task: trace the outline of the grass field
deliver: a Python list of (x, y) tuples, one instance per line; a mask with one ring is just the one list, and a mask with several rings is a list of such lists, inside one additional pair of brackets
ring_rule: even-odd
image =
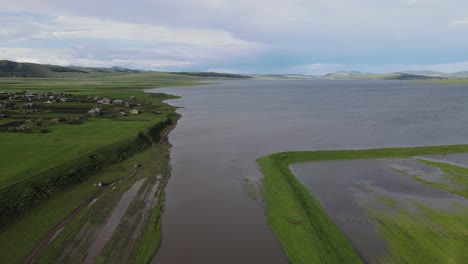
[(379, 227), (383, 234), (388, 244), (390, 249), (388, 254), (382, 257), (382, 263), (464, 263), (468, 258), (468, 252), (466, 249), (468, 245), (468, 207), (456, 212), (448, 212), (435, 210), (415, 201), (411, 203), (418, 209), (418, 213), (410, 212), (404, 209), (396, 202), (385, 196), (385, 204), (390, 207), (393, 213), (386, 213), (381, 210), (369, 210), (373, 218), (380, 223)]
[[(359, 263), (360, 261), (350, 244), (338, 228), (332, 221), (325, 212), (319, 201), (311, 195), (309, 191), (298, 181), (289, 169), (290, 164), (302, 162), (333, 160), (370, 159), (383, 158), (408, 158), (421, 155), (459, 153), (468, 152), (468, 145), (454, 145), (450, 146), (439, 146), (404, 148), (395, 148), (360, 150), (287, 152), (271, 154), (257, 160), (265, 178), (265, 184), (267, 207), (266, 215), (270, 227), (276, 234), (282, 244), (289, 259), (293, 263)], [(405, 258), (414, 260), (414, 258), (404, 256)], [(458, 226), (452, 226), (456, 231)], [(408, 250), (400, 253), (407, 254)], [(398, 244), (395, 249), (402, 246)], [(401, 225), (407, 220), (402, 220)]]
[(46, 134), (30, 133), (1, 133), (2, 147), (0, 150), (0, 167), (2, 171), (2, 176), (0, 179), (0, 186), (4, 187), (17, 181), (23, 180), (35, 174), (51, 168), (97, 149), (104, 146), (116, 143), (134, 136), (141, 130), (163, 118), (162, 116), (158, 116), (149, 121), (143, 122), (121, 121), (117, 122), (107, 119), (93, 119), (83, 124), (77, 125), (63, 125), (51, 127), (51, 132)]

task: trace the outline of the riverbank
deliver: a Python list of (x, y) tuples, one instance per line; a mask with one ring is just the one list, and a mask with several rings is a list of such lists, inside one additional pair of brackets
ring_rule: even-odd
[[(354, 262), (359, 264), (360, 260), (350, 243), (337, 226), (326, 213), (322, 203), (296, 177), (290, 170), (290, 165), (305, 162), (319, 162), (324, 161), (393, 158), (405, 159), (415, 156), (438, 154), (463, 153), (468, 152), (468, 145), (444, 146), (358, 150), (296, 152), (285, 152), (268, 155), (257, 160), (264, 175), (267, 205), (267, 219), (271, 229), (276, 233), (292, 263), (319, 263)], [(385, 238), (389, 242), (390, 253), (381, 259), (414, 261), (423, 260), (435, 247), (424, 245), (425, 241), (434, 241), (446, 238), (444, 243), (449, 244), (455, 259), (462, 259), (464, 253), (460, 249), (466, 246), (466, 242), (456, 240), (455, 234), (463, 234), (467, 232), (466, 226), (459, 224), (467, 219), (466, 213), (442, 213), (420, 204), (415, 205), (424, 214), (418, 217), (400, 208), (399, 204), (380, 194), (376, 197), (366, 197), (372, 200), (382, 200), (384, 204), (398, 212), (397, 216), (377, 210), (373, 207), (366, 208), (377, 222), (379, 218), (384, 224), (380, 225)], [(442, 237), (440, 233), (434, 231), (433, 226), (438, 226), (448, 234)], [(425, 224), (416, 229), (408, 228), (417, 223), (423, 219)], [(468, 177), (468, 172), (464, 174), (457, 173), (459, 177)], [(410, 247), (409, 239), (413, 241), (414, 246)], [(449, 167), (437, 164), (445, 170)], [(409, 236), (401, 236), (401, 231)], [(457, 168), (457, 172), (464, 169)], [(434, 184), (433, 187), (441, 187)]]

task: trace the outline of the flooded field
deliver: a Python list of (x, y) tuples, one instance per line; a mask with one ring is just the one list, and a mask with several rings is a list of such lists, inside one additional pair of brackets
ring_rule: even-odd
[(95, 239), (87, 251), (86, 260), (85, 258), (84, 263), (94, 263), (95, 259), (102, 250), (108, 241), (114, 233), (121, 220), (128, 208), (130, 204), (133, 200), (144, 181), (144, 179), (142, 179), (133, 184), (133, 186), (125, 193), (124, 193), (115, 208), (116, 208), (112, 213), (105, 224), (100, 230)]
[[(376, 221), (373, 212), (391, 215), (395, 214), (397, 210), (403, 210), (417, 217), (419, 210), (418, 205), (444, 212), (458, 212), (461, 208), (468, 209), (468, 199), (434, 187), (416, 180), (410, 175), (417, 175), (431, 182), (439, 183), (445, 181), (444, 174), (440, 169), (420, 162), (415, 158), (411, 159), (379, 159), (311, 162), (291, 165), (291, 170), (302, 183), (310, 189), (312, 194), (319, 200), (327, 213), (344, 233), (363, 260), (368, 263), (379, 263), (389, 250), (388, 245), (379, 227), (382, 223)], [(433, 159), (440, 158), (447, 160), (457, 159), (461, 154), (453, 154), (449, 155), (437, 155), (429, 156)], [(421, 156), (417, 159), (426, 158), (426, 156)]]
[[(196, 87), (160, 89), (154, 91), (180, 95), (181, 99), (170, 101), (171, 104), (184, 107), (178, 110), (183, 116), (175, 130), (170, 135), (170, 140), (173, 145), (171, 152), (172, 175), (168, 185), (162, 227), (164, 240), (153, 263), (288, 263), (278, 240), (266, 224), (263, 207), (249, 198), (243, 180), (257, 181), (263, 178), (255, 159), (271, 153), (282, 151), (330, 149), (355, 149), (397, 146), (417, 146), (467, 143), (466, 132), (468, 128), (468, 91), (465, 85), (443, 85), (396, 81), (229, 81), (224, 84)], [(389, 190), (396, 193), (419, 186), (408, 186), (388, 181)], [(384, 249), (385, 245), (375, 237), (374, 252)], [(432, 190), (419, 190), (421, 197), (426, 192), (431, 195), (447, 195), (441, 191), (434, 194)], [(392, 168), (384, 173), (398, 174)], [(348, 210), (361, 210), (355, 207)]]

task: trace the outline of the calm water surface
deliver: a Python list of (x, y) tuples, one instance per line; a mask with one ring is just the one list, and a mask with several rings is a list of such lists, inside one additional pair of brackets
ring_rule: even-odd
[(174, 105), (186, 107), (178, 111), (184, 116), (169, 137), (173, 147), (171, 154), (172, 174), (167, 190), (166, 208), (163, 218), (163, 243), (154, 263), (288, 263), (279, 243), (266, 224), (263, 208), (251, 200), (243, 191), (242, 180), (246, 178), (258, 179), (262, 177), (255, 160), (259, 157), (273, 152), (295, 150), (340, 149), (468, 143), (468, 85), (443, 85), (393, 81), (313, 81), (228, 81), (223, 84), (183, 88), (158, 89), (154, 91), (180, 95), (181, 99), (169, 101)]

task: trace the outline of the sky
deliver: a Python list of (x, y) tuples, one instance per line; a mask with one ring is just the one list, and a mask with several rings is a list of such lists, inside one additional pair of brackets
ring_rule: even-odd
[(101, 67), (119, 66), (138, 69), (168, 71), (212, 71), (236, 73), (292, 73), (318, 75), (336, 71), (390, 72), (414, 70), (427, 70), (449, 72), (468, 71), (468, 1), (464, 0), (221, 0), (134, 0), (130, 1), (112, 0), (1, 0), (0, 19), (0, 59), (39, 63)]

